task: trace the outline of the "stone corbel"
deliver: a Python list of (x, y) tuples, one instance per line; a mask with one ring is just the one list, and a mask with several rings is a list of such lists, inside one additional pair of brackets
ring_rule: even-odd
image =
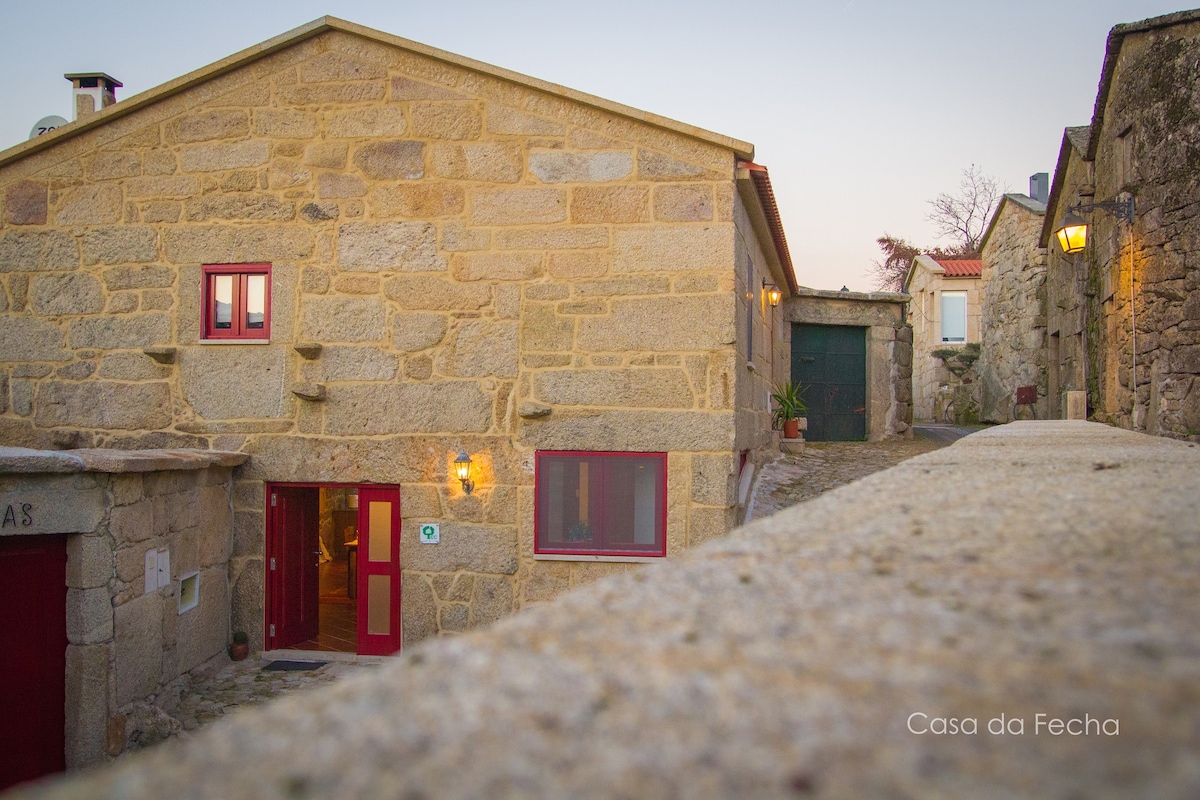
[(306, 360), (314, 360), (320, 357), (322, 350), (322, 346), (320, 343), (302, 342), (294, 345), (294, 350)]
[(519, 405), (517, 412), (520, 417), (526, 419), (533, 419), (545, 417), (551, 414), (553, 410), (551, 406), (533, 401), (526, 401)]
[(161, 364), (171, 364), (175, 363), (176, 357), (176, 348), (160, 346), (155, 346), (143, 349), (144, 354)]
[(326, 390), (324, 384), (312, 383), (294, 383), (290, 388), (291, 392), (301, 399), (313, 402), (323, 402), (326, 398)]

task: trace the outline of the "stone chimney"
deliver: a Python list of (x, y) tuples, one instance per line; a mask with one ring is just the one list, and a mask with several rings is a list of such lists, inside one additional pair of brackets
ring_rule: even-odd
[(103, 72), (65, 74), (64, 78), (72, 81), (74, 102), (74, 120), (83, 119), (107, 107), (116, 103), (115, 89), (124, 85), (120, 82)]
[(1043, 204), (1047, 203), (1049, 194), (1049, 173), (1041, 172), (1030, 176), (1029, 181), (1029, 194), (1030, 198)]

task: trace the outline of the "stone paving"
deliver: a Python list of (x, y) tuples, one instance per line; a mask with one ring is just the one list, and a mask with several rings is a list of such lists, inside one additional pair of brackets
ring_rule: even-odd
[(786, 454), (765, 468), (756, 487), (752, 518), (758, 520), (851, 482), (896, 465), (907, 459), (946, 446), (975, 429), (946, 426), (917, 427), (914, 439), (876, 442), (809, 442), (802, 454)]

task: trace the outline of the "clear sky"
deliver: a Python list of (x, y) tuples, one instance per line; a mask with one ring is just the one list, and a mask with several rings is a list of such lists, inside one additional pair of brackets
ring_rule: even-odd
[(807, 0), (613, 0), (583, 3), (570, 0), (364, 0), (267, 2), (220, 0), (193, 3), (135, 0), (116, 2), (0, 0), (0, 149), (20, 143), (40, 117), (56, 113), (70, 119), (70, 86), (63, 73), (103, 70), (124, 83), (120, 100), (328, 14), (755, 143), (757, 161), (769, 167), (799, 282), (817, 288), (871, 289), (866, 272), (878, 252), (874, 239), (885, 232), (934, 245), (926, 201), (957, 186), (962, 168), (977, 163), (1010, 191), (1027, 192), (1030, 174), (1053, 170), (1064, 126), (1089, 124), (1108, 30), (1114, 25), (1184, 9), (1175, 3), (1158, 0), (834, 0), (814, 3)]

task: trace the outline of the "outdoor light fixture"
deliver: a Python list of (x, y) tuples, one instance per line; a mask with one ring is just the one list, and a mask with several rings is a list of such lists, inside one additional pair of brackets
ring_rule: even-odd
[(454, 462), (457, 477), (461, 482), (465, 494), (470, 495), (474, 488), (474, 483), (470, 478), (470, 471), (472, 460), (463, 448)]
[(1088, 204), (1078, 204), (1068, 208), (1066, 216), (1062, 220), (1055, 232), (1057, 238), (1064, 253), (1073, 255), (1085, 250), (1089, 223), (1079, 215), (1099, 209), (1110, 211), (1120, 220), (1132, 223), (1134, 218), (1134, 201), (1131, 196), (1128, 200), (1103, 202)]
[(768, 302), (771, 307), (777, 307), (781, 300), (782, 294), (780, 290), (776, 285), (767, 283), (764, 278), (762, 281), (762, 287)]

